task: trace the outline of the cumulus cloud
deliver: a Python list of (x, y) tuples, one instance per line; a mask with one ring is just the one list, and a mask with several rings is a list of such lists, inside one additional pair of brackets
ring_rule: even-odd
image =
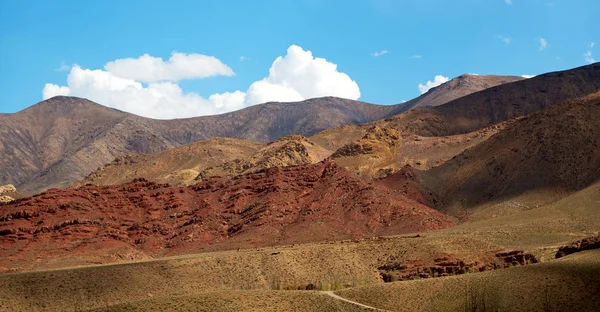
[(428, 81), (424, 84), (420, 84), (419, 83), (418, 88), (422, 95), (423, 94), (427, 92), (432, 88), (436, 87), (450, 80), (449, 79), (449, 78), (442, 75), (436, 75), (433, 81)]
[(506, 44), (510, 44), (512, 40), (510, 37), (500, 35), (496, 35), (497, 38)]
[(522, 77), (526, 79), (532, 78), (536, 76), (534, 75), (529, 75), (525, 74), (520, 77)]
[(109, 62), (105, 66), (105, 70), (118, 77), (144, 82), (171, 81), (178, 81), (186, 79), (197, 79), (220, 75), (229, 76), (234, 76), (233, 70), (218, 59), (214, 57), (200, 54), (189, 54), (173, 52), (168, 61), (165, 61), (161, 58), (152, 56), (145, 54), (137, 58), (129, 58), (119, 59)]
[[(175, 81), (181, 79), (192, 79), (187, 77), (199, 77), (200, 73), (215, 73), (211, 66), (206, 70), (195, 69), (195, 76), (183, 71), (173, 70), (179, 66), (166, 65), (181, 62), (173, 57), (164, 65), (156, 65), (156, 58), (143, 56), (131, 62), (109, 62), (104, 69), (86, 69), (74, 64), (67, 77), (67, 85), (46, 84), (42, 92), (44, 100), (59, 95), (69, 95), (83, 97), (107, 106), (147, 117), (163, 119), (180, 118), (228, 112), (249, 106), (270, 101), (299, 101), (320, 96), (335, 96), (357, 100), (360, 96), (359, 87), (348, 75), (337, 70), (337, 65), (322, 58), (314, 57), (311, 52), (293, 44), (288, 49), (286, 55), (278, 57), (272, 64), (268, 76), (251, 84), (246, 92), (240, 91), (217, 93), (205, 98), (194, 92), (185, 92)], [(138, 72), (136, 62), (141, 59), (150, 61), (154, 69)]]
[(542, 38), (540, 38), (539, 41), (540, 47), (540, 51), (544, 50), (548, 45), (548, 43), (546, 39)]
[(585, 61), (591, 64), (591, 63), (595, 63), (597, 61), (593, 58), (592, 53), (592, 49), (594, 48), (595, 44), (595, 42), (591, 42), (588, 46), (588, 50), (584, 53), (584, 57)]
[(56, 96), (66, 96), (70, 95), (71, 92), (69, 87), (61, 86), (60, 86), (53, 84), (47, 83), (43, 89), (42, 94), (43, 92), (43, 98), (46, 99)]
[(382, 51), (375, 52), (371, 54), (372, 56), (377, 57), (390, 53), (388, 50), (380, 50)]
[(239, 91), (220, 93), (222, 94), (214, 94), (209, 97), (209, 101), (213, 106), (220, 111), (231, 111), (238, 110), (244, 107), (244, 100), (246, 94), (244, 92), (237, 90)]
[(273, 63), (269, 71), (269, 76), (252, 84), (246, 92), (245, 105), (251, 105), (271, 101), (298, 101), (310, 98), (326, 96), (335, 96), (354, 100), (360, 98), (360, 91), (357, 83), (346, 74), (338, 71), (336, 64), (329, 62), (323, 58), (314, 57), (311, 51), (303, 49), (299, 46), (293, 45), (288, 48), (287, 53), (284, 57), (280, 56)]
[(163, 82), (151, 83), (145, 86), (140, 82), (130, 79), (118, 77), (107, 71), (84, 69), (76, 65), (71, 70), (67, 78), (67, 86), (60, 86), (53, 84), (46, 84), (42, 92), (44, 99), (60, 94), (84, 97), (104, 105), (147, 117), (164, 119), (202, 115), (218, 113), (218, 109), (207, 100), (192, 92), (186, 93), (176, 84), (172, 82)]

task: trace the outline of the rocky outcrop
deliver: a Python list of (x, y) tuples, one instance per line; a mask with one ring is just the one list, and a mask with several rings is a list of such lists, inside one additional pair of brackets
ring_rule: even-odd
[(338, 158), (355, 156), (363, 154), (374, 154), (384, 152), (388, 152), (392, 148), (399, 145), (400, 135), (396, 129), (392, 128), (382, 128), (378, 126), (373, 126), (367, 130), (366, 134), (359, 140), (350, 143), (343, 146), (337, 150), (331, 155), (331, 159), (334, 160)]
[(16, 193), (17, 191), (17, 190), (13, 185), (9, 184), (8, 185), (0, 186), (0, 195), (6, 194), (9, 193)]
[(10, 202), (14, 201), (14, 198), (10, 197), (11, 196), (1, 195), (0, 198), (0, 204), (6, 203), (10, 203)]
[(521, 250), (502, 252), (494, 254), (491, 261), (482, 261), (482, 259), (474, 260), (465, 260), (452, 255), (445, 255), (438, 258), (434, 259), (435, 265), (431, 266), (423, 265), (423, 261), (395, 263), (390, 263), (382, 265), (377, 268), (384, 282), (389, 282), (425, 278), (442, 277), (469, 273), (480, 272), (530, 264), (539, 262), (534, 255), (525, 252)]
[(255, 172), (266, 169), (278, 167), (280, 168), (284, 167), (310, 164), (318, 162), (325, 158), (330, 152), (318, 146), (302, 135), (290, 135), (269, 143), (266, 146), (249, 157), (236, 159), (217, 166), (208, 168), (200, 172), (195, 180), (204, 180), (213, 177), (232, 177)]
[(586, 250), (596, 249), (600, 248), (600, 235), (595, 235), (597, 236), (588, 237), (577, 241), (566, 246), (560, 247), (558, 251), (555, 256), (556, 259), (578, 252)]

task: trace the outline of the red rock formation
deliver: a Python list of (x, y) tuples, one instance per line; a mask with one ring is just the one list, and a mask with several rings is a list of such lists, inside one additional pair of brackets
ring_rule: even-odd
[(238, 248), (364, 237), (438, 229), (452, 225), (450, 218), (394, 190), (356, 177), (329, 161), (312, 165), (270, 169), (230, 179), (212, 178), (187, 188), (180, 188), (157, 184), (141, 179), (119, 186), (86, 186), (76, 189), (53, 190), (6, 205), (0, 205), (0, 259), (18, 260), (39, 251), (41, 247), (49, 253), (61, 254), (74, 252), (88, 245), (98, 249), (117, 244), (135, 247), (150, 254), (177, 254), (202, 250)]

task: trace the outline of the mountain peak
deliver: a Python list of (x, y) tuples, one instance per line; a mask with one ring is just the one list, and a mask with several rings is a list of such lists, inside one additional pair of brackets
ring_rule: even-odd
[(488, 75), (482, 76), (474, 74), (463, 74), (435, 87), (434, 87), (419, 97), (409, 102), (410, 103), (407, 109), (423, 107), (432, 107), (442, 105), (451, 101), (470, 94), (484, 90), (488, 88), (504, 84), (522, 80), (525, 78), (514, 76), (504, 76)]

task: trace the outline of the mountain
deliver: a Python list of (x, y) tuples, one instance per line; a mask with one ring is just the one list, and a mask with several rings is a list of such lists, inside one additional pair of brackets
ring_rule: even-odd
[(558, 104), (521, 118), (487, 140), (465, 151), (438, 167), (433, 168), (424, 173), (422, 177), (437, 197), (441, 209), (460, 212), (475, 206), (494, 201), (507, 201), (518, 196), (527, 194), (527, 198), (520, 200), (522, 207), (535, 207), (548, 202), (585, 187), (600, 179), (600, 91), (588, 96)]
[(269, 103), (222, 115), (176, 120), (151, 120), (105, 107), (87, 100), (69, 97), (54, 97), (15, 114), (0, 115), (0, 167), (5, 168), (0, 174), (0, 184), (14, 184), (23, 192), (35, 193), (53, 187), (66, 187), (88, 175), (92, 171), (121, 156), (134, 153), (155, 153), (185, 144), (215, 137), (230, 137), (265, 141), (292, 133), (312, 134), (326, 128), (351, 123), (364, 122), (381, 118), (394, 108), (335, 98), (314, 99), (296, 103)]
[(127, 183), (137, 178), (142, 178), (159, 183), (168, 183), (175, 186), (189, 185), (201, 171), (236, 159), (249, 157), (261, 149), (264, 145), (260, 143), (228, 138), (215, 138), (175, 147), (155, 154), (129, 154), (118, 158), (91, 173), (84, 179), (73, 186), (78, 187), (88, 184), (97, 185), (113, 185)]
[[(505, 127), (510, 121), (505, 122), (468, 133), (448, 136), (423, 136), (407, 133), (402, 135), (395, 126), (386, 125), (384, 121), (363, 125), (364, 135), (360, 138), (352, 141), (340, 147), (331, 155), (330, 159), (346, 169), (366, 178), (377, 178), (384, 177), (397, 171), (408, 165), (421, 170), (426, 170), (444, 163), (466, 149), (483, 142)], [(321, 142), (321, 134), (316, 134), (316, 141)], [(325, 131), (330, 135), (335, 129)]]
[(90, 250), (100, 250), (117, 246), (133, 247), (150, 255), (180, 254), (203, 250), (231, 249), (356, 238), (438, 229), (453, 225), (451, 218), (412, 199), (408, 195), (358, 178), (333, 163), (325, 161), (316, 164), (269, 169), (231, 179), (211, 178), (186, 188), (180, 188), (157, 184), (140, 179), (128, 184), (111, 186), (86, 186), (76, 189), (53, 189), (35, 196), (0, 206), (0, 246), (12, 246), (0, 252), (0, 266), (10, 267), (9, 261), (32, 261), (42, 249), (46, 258), (68, 254), (72, 257)]
[(482, 76), (471, 74), (464, 74), (449, 81), (431, 89), (421, 96), (405, 103), (405, 106), (409, 109), (415, 108), (439, 106), (464, 96), (496, 86), (523, 80), (523, 77), (513, 76), (504, 76), (488, 75)]
[[(385, 106), (331, 97), (317, 98), (295, 103), (266, 103), (226, 114), (174, 120), (155, 120), (141, 117), (105, 107), (84, 99), (60, 96), (39, 103), (22, 111), (12, 114), (0, 114), (0, 166), (4, 169), (0, 173), (0, 184), (13, 184), (26, 193), (36, 193), (52, 187), (67, 187), (118, 157), (135, 153), (155, 153), (186, 144), (217, 137), (227, 137), (260, 142), (269, 142), (290, 134), (298, 134), (309, 136), (329, 128), (368, 122), (395, 115), (411, 108), (405, 104)], [(420, 105), (436, 105), (466, 93), (475, 92), (489, 84), (456, 84), (451, 94), (444, 96), (445, 88), (436, 88), (418, 98)], [(431, 97), (432, 104), (427, 104)], [(504, 80), (496, 79), (498, 83)]]
[(495, 86), (457, 99), (437, 107), (413, 109), (405, 113), (394, 117), (390, 122), (397, 125), (403, 133), (412, 133), (424, 136), (443, 136), (470, 132), (517, 117), (527, 115), (555, 104), (585, 96), (600, 90), (600, 62), (569, 70), (549, 73), (516, 82)]

